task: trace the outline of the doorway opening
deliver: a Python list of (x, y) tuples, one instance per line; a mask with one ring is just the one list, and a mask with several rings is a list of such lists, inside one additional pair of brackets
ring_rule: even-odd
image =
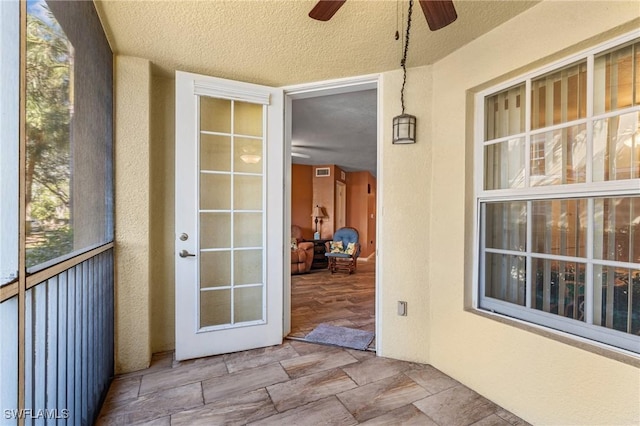
[[(285, 227), (286, 231), (290, 229), (291, 252), (285, 270), (285, 334), (288, 338), (306, 340), (315, 329), (329, 326), (369, 332), (373, 339), (366, 349), (375, 351), (377, 344), (377, 261), (377, 209), (379, 120), (378, 77), (373, 77), (285, 89), (285, 121), (286, 179), (285, 212), (289, 212)], [(345, 227), (354, 228), (358, 234), (359, 252), (353, 273), (339, 271), (332, 273), (328, 268), (326, 253), (336, 231)]]

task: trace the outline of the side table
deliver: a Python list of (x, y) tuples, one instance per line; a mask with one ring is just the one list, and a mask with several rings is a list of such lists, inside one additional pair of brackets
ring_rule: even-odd
[(326, 250), (325, 247), (325, 242), (331, 240), (323, 239), (313, 240), (314, 246), (314, 256), (312, 264), (311, 269), (319, 269), (324, 268), (324, 269), (328, 268), (328, 260), (325, 255)]

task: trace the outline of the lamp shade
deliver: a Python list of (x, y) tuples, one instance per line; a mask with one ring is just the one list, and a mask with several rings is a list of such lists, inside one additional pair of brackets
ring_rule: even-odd
[(393, 138), (392, 142), (395, 144), (404, 144), (415, 143), (416, 139), (416, 117), (412, 115), (407, 114), (404, 114), (394, 117), (393, 122)]
[(324, 217), (323, 210), (322, 212), (322, 207), (321, 207), (317, 205), (314, 208), (313, 213), (313, 217), (320, 218)]

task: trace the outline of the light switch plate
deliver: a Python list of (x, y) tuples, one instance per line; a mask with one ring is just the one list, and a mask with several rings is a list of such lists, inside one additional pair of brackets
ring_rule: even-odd
[(405, 301), (398, 301), (398, 315), (401, 316), (407, 316), (407, 302)]

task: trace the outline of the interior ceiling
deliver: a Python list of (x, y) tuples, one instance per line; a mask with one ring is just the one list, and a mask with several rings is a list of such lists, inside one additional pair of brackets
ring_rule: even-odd
[(369, 171), (376, 177), (377, 127), (377, 90), (366, 90), (364, 91), (294, 100), (292, 104), (292, 152), (310, 156), (308, 158), (292, 157), (292, 163), (312, 165), (337, 165), (346, 171)]
[[(114, 54), (146, 58), (152, 62), (154, 73), (172, 77), (175, 70), (179, 70), (272, 86), (281, 86), (383, 72), (400, 68), (400, 62), (408, 2), (392, 0), (348, 0), (328, 23), (309, 19), (308, 14), (315, 4), (316, 0), (162, 0), (94, 0)], [(337, 164), (348, 170), (359, 168), (375, 172), (375, 93), (364, 93), (296, 101), (300, 122), (294, 124), (293, 144), (316, 146), (309, 160), (294, 158), (294, 162), (312, 164)], [(414, 4), (410, 45), (407, 66), (413, 67), (431, 64), (536, 4), (539, 0), (453, 0), (459, 17), (453, 24), (435, 32), (430, 31), (418, 2)], [(334, 146), (343, 148), (336, 160)], [(400, 40), (395, 40), (396, 29), (401, 33)], [(357, 153), (352, 159), (344, 150)], [(373, 120), (373, 125), (365, 130), (366, 124)]]

